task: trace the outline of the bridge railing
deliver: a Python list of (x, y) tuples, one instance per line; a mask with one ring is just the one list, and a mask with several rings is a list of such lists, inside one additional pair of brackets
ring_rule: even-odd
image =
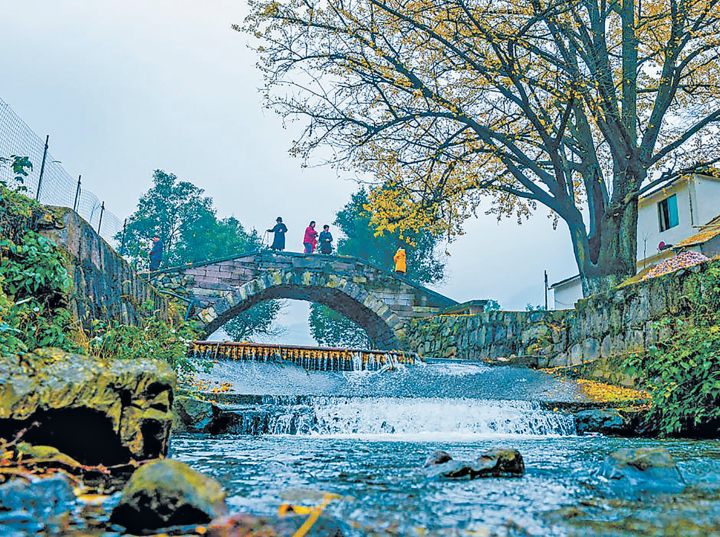
[(371, 371), (403, 365), (413, 365), (422, 361), (417, 354), (398, 350), (375, 350), (283, 345), (240, 342), (195, 341), (189, 349), (189, 357), (193, 359), (212, 360), (230, 360), (264, 362), (287, 362), (309, 370), (326, 371), (358, 371), (367, 370)]

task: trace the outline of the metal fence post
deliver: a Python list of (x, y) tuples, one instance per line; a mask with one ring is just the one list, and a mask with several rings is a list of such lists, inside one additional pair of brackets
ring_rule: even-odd
[(45, 144), (44, 149), (43, 157), (39, 177), (35, 200), (39, 201), (42, 184), (43, 177), (47, 154), (49, 145), (49, 135), (47, 135)]
[(103, 216), (105, 209), (104, 204), (104, 200), (101, 205), (101, 210), (99, 220), (98, 227), (97, 231), (98, 235), (101, 235), (101, 228)]
[(127, 219), (125, 219), (123, 223), (123, 232), (121, 241), (120, 254), (121, 256), (124, 255), (125, 251), (126, 231), (127, 225)]
[(73, 207), (73, 212), (77, 212), (79, 197), (79, 196), (81, 192), (81, 175), (79, 175), (79, 176), (76, 189), (75, 197)]

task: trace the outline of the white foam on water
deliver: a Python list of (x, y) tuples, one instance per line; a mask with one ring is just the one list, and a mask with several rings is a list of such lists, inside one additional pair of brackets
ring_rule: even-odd
[(575, 434), (574, 420), (570, 416), (546, 410), (536, 403), (519, 401), (429, 398), (394, 398), (390, 397), (362, 398), (312, 397), (306, 404), (274, 407), (270, 417), (262, 416), (268, 423), (263, 428), (266, 434), (287, 434), (317, 436), (351, 435), (355, 437), (366, 435), (398, 438), (423, 437), (430, 439), (453, 437), (461, 438), (493, 437), (510, 435), (531, 436), (567, 436)]

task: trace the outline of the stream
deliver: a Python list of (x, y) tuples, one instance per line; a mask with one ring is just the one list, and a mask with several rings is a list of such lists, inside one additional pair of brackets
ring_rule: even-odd
[[(343, 496), (329, 504), (325, 512), (348, 524), (348, 535), (720, 535), (720, 441), (666, 441), (577, 436), (572, 417), (552, 408), (556, 404), (587, 401), (575, 384), (540, 372), (517, 368), (495, 368), (469, 363), (437, 363), (377, 372), (309, 372), (294, 366), (248, 362), (220, 362), (206, 378), (231, 383), (231, 392), (217, 397), (225, 408), (238, 416), (233, 435), (174, 435), (170, 455), (218, 478), (227, 490), (231, 510), (273, 515), (282, 503), (317, 505), (326, 491)], [(663, 446), (672, 453), (688, 486), (679, 496), (643, 495), (633, 498), (614, 492), (596, 473), (605, 456), (618, 448)], [(428, 479), (422, 471), (424, 459), (439, 448), (459, 459), (470, 460), (493, 448), (517, 448), (524, 458), (526, 474), (519, 478), (496, 478), (467, 481), (441, 481)]]

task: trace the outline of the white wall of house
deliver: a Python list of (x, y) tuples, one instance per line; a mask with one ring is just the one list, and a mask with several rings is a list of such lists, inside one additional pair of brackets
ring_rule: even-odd
[(553, 309), (557, 310), (572, 309), (577, 301), (582, 298), (582, 286), (579, 277), (578, 279), (559, 285), (553, 287)]
[(695, 182), (695, 188), (697, 204), (696, 203), (697, 211), (694, 212), (697, 216), (695, 225), (705, 225), (720, 214), (720, 181), (714, 180), (703, 179), (699, 177)]
[[(701, 176), (693, 176), (692, 178), (679, 180), (667, 187), (641, 198), (639, 202), (638, 219), (637, 251), (638, 269), (657, 263), (674, 254), (670, 249), (661, 254), (658, 250), (659, 243), (674, 244), (698, 232), (698, 226), (704, 225), (720, 214), (720, 181)], [(552, 287), (554, 299), (554, 309), (570, 309), (582, 296), (580, 278)], [(658, 204), (673, 195), (677, 196), (678, 225), (660, 232), (660, 222)]]
[[(649, 196), (642, 198), (639, 203), (637, 245), (637, 261), (653, 256), (658, 253), (658, 248), (659, 243), (673, 244), (695, 233), (694, 223), (697, 203), (697, 195), (693, 192), (695, 188), (694, 182), (682, 180)], [(677, 197), (678, 225), (660, 232), (659, 203), (674, 195)]]

